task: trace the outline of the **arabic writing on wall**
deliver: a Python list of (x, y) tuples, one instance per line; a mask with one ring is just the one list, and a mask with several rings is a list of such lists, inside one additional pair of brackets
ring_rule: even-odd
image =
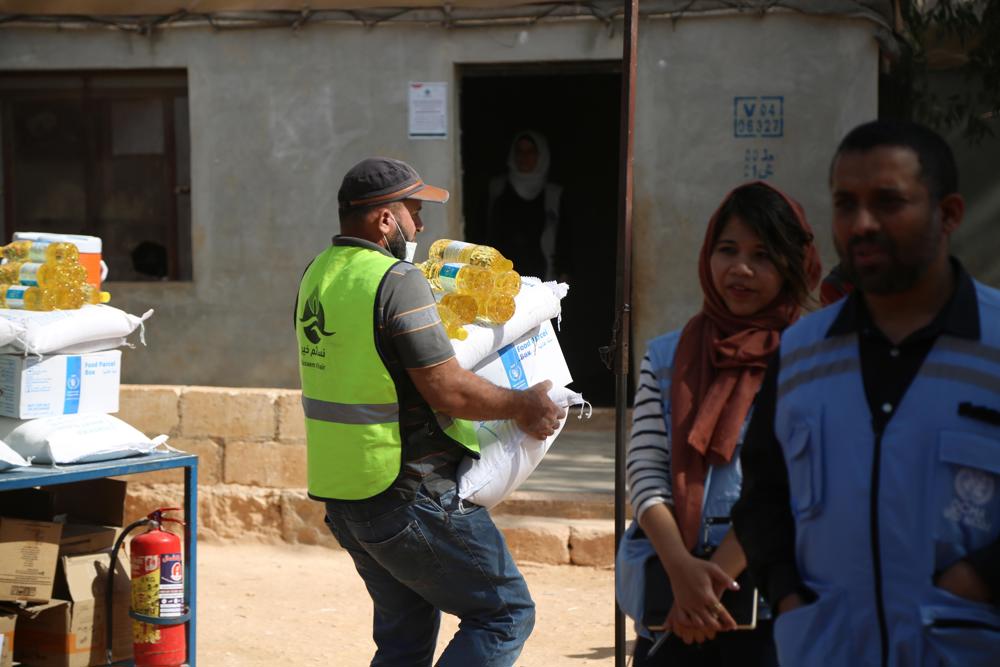
[[(738, 96), (733, 98), (733, 125), (734, 139), (767, 139), (782, 138), (784, 133), (784, 96)], [(775, 175), (777, 156), (770, 146), (745, 148), (743, 156), (743, 178), (747, 180), (766, 180)]]

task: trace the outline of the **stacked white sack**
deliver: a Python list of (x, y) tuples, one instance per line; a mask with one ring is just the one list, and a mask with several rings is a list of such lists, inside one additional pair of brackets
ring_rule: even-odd
[(19, 454), (0, 440), (0, 471), (4, 471), (15, 467), (28, 466), (29, 462)]
[[(516, 490), (537, 467), (561, 431), (567, 420), (565, 415), (554, 434), (542, 441), (528, 436), (511, 420), (483, 422), (477, 423), (477, 435), (481, 452), (480, 458), (465, 457), (458, 467), (458, 494), (460, 498), (487, 508), (494, 507)], [(568, 410), (569, 406), (585, 404), (582, 395), (564, 387), (554, 387), (549, 392), (549, 397), (558, 405)]]
[(109, 414), (93, 413), (91, 414), (65, 415), (27, 420), (0, 418), (0, 439), (18, 454), (34, 464), (62, 464), (92, 462), (117, 459), (142, 454), (147, 454), (167, 440), (166, 434), (151, 439), (125, 422)]
[(564, 298), (569, 289), (567, 284), (552, 281), (543, 283), (534, 278), (522, 278), (522, 289), (515, 298), (515, 313), (508, 322), (497, 326), (467, 325), (465, 329), (469, 335), (464, 341), (451, 340), (459, 365), (463, 368), (471, 370), (484, 359), (501, 348), (513, 342), (543, 322), (559, 316), (561, 312), (560, 300)]
[(4, 318), (0, 318), (0, 348), (16, 342), (19, 339), (23, 338), (24, 334), (24, 326), (21, 322)]
[(12, 340), (3, 342), (3, 327), (0, 325), (0, 353), (17, 353), (41, 355), (52, 354), (80, 354), (117, 348), (127, 344), (127, 337), (138, 328), (140, 332), (140, 342), (144, 343), (144, 323), (153, 313), (152, 308), (139, 317), (107, 305), (88, 305), (72, 310), (36, 311), (0, 309), (0, 320), (15, 328), (17, 332)]
[[(562, 408), (585, 403), (581, 395), (565, 387), (572, 379), (549, 321), (561, 314), (560, 302), (570, 289), (566, 283), (542, 282), (534, 278), (522, 278), (522, 290), (515, 298), (516, 309), (513, 318), (502, 325), (489, 327), (478, 325), (465, 326), (468, 336), (465, 341), (451, 340), (460, 365), (497, 384), (526, 387), (547, 379), (554, 382), (548, 396)], [(480, 459), (465, 456), (458, 469), (458, 494), (460, 498), (488, 508), (494, 507), (517, 489), (537, 467), (565, 425), (565, 416), (553, 435), (542, 441), (529, 437), (511, 420), (476, 422), (476, 431), (480, 446)], [(514, 354), (509, 360), (505, 358), (507, 353)]]

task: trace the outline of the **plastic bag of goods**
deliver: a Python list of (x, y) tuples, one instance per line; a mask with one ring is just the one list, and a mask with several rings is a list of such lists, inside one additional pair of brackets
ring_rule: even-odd
[[(530, 475), (537, 467), (563, 428), (567, 417), (563, 416), (554, 434), (543, 440), (538, 440), (527, 435), (511, 420), (479, 422), (476, 429), (480, 447), (480, 456), (478, 460), (468, 456), (463, 459), (458, 468), (458, 494), (460, 498), (487, 508), (492, 508), (513, 493)], [(585, 403), (582, 395), (564, 387), (553, 387), (549, 392), (549, 397), (558, 405), (564, 408)]]
[(460, 367), (471, 370), (487, 357), (498, 350), (512, 343), (542, 323), (560, 315), (561, 311), (560, 301), (568, 293), (568, 286), (564, 283), (548, 282), (543, 283), (535, 279), (523, 278), (520, 292), (514, 297), (515, 305), (514, 315), (505, 324), (493, 326), (466, 325), (465, 329), (468, 334), (465, 340), (451, 340)]
[(61, 353), (77, 354), (112, 349), (127, 344), (127, 337), (136, 330), (140, 329), (140, 342), (144, 343), (144, 322), (153, 314), (153, 310), (148, 310), (141, 316), (132, 315), (109, 305), (88, 305), (72, 310), (37, 311), (0, 309), (0, 319), (5, 320), (21, 330), (14, 340), (0, 347), (0, 353), (48, 354)]
[(0, 440), (0, 472), (11, 468), (25, 466), (29, 465), (29, 462), (19, 454)]
[(0, 438), (12, 449), (33, 464), (62, 464), (92, 462), (118, 459), (141, 454), (147, 454), (166, 441), (168, 436), (161, 435), (151, 439), (130, 425), (112, 415), (96, 413), (90, 414), (65, 415), (27, 420), (0, 418)]

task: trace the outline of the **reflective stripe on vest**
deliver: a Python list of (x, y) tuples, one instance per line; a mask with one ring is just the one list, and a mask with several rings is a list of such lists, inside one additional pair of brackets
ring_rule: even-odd
[(377, 424), (394, 423), (398, 421), (399, 413), (398, 403), (378, 404), (353, 404), (337, 403), (308, 398), (303, 395), (302, 402), (306, 418), (322, 421), (346, 424)]

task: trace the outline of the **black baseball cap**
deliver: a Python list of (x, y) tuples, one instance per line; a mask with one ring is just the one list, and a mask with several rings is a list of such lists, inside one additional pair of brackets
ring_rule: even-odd
[(372, 206), (409, 199), (444, 203), (448, 201), (449, 195), (447, 190), (424, 183), (414, 168), (402, 161), (385, 157), (374, 157), (363, 160), (350, 169), (344, 177), (338, 193), (338, 203), (341, 211)]

